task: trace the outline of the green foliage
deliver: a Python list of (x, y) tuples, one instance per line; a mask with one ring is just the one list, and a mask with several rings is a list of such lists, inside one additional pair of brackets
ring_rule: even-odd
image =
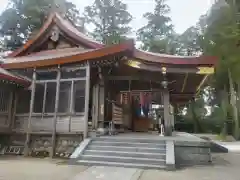
[(92, 6), (87, 6), (85, 9), (85, 13), (84, 13), (88, 24), (90, 24), (94, 26), (94, 30), (93, 35), (96, 39), (106, 44), (114, 44), (118, 43), (123, 39), (125, 39), (127, 34), (130, 33), (131, 27), (130, 29), (129, 23), (131, 22), (132, 18), (131, 14), (127, 11), (127, 5), (123, 3), (119, 0), (110, 1), (108, 0), (95, 0)]
[(207, 113), (207, 109), (206, 109), (204, 100), (202, 96), (200, 96), (190, 103), (187, 109), (187, 113), (184, 115), (184, 119), (192, 120), (194, 125), (194, 132), (197, 132), (195, 133), (202, 131), (201, 125), (200, 121), (204, 119)]
[(179, 49), (179, 55), (189, 56), (198, 55), (202, 50), (202, 49), (200, 45), (201, 36), (197, 27), (191, 26), (193, 27), (188, 28), (184, 33), (179, 36), (179, 42), (180, 46)]
[[(207, 104), (211, 106), (211, 116), (203, 117), (198, 105), (199, 102), (190, 105), (187, 111), (187, 116), (184, 118), (190, 118), (194, 120), (195, 130), (197, 123), (201, 123), (202, 131), (207, 131), (209, 126), (205, 126), (206, 119), (214, 124), (216, 128), (222, 128), (218, 133), (225, 137), (227, 131), (229, 133), (229, 129), (226, 131), (226, 122), (231, 120), (234, 125), (234, 134), (238, 134), (239, 118), (240, 106), (234, 102), (234, 99), (240, 98), (236, 84), (239, 84), (240, 78), (240, 72), (239, 49), (240, 43), (239, 39), (240, 35), (239, 14), (239, 3), (230, 0), (226, 2), (220, 1), (214, 4), (208, 13), (200, 18), (196, 26), (190, 28), (179, 37), (180, 45), (179, 54), (184, 55), (195, 55), (200, 52), (206, 55), (213, 55), (219, 57), (219, 61), (216, 72), (212, 78), (210, 86), (204, 91), (208, 92), (208, 99), (204, 98), (204, 106)], [(200, 101), (200, 105), (202, 106)]]
[(215, 88), (221, 88), (225, 85), (229, 86), (228, 85), (228, 78), (227, 72), (230, 68), (232, 75), (234, 81), (238, 81), (240, 64), (238, 58), (239, 60), (239, 43), (240, 31), (239, 26), (237, 22), (236, 17), (235, 7), (231, 6), (221, 6), (217, 3), (212, 6), (211, 12), (206, 19), (207, 27), (204, 33), (204, 42), (203, 46), (204, 54), (216, 55), (220, 58), (220, 62), (217, 68), (217, 72), (215, 76)]
[(168, 15), (170, 11), (170, 7), (166, 4), (166, 0), (155, 0), (156, 6), (155, 4), (154, 12), (149, 12), (144, 14), (143, 17), (147, 19), (147, 24), (138, 30), (137, 34), (138, 40), (142, 42), (143, 44), (142, 49), (148, 51), (160, 53), (170, 53), (175, 54), (177, 42), (176, 37), (173, 32), (173, 26), (171, 23), (171, 19)]
[[(9, 5), (7, 9), (0, 15), (0, 34), (4, 39), (4, 43), (5, 49), (13, 50), (17, 48), (23, 44), (29, 37), (31, 33), (40, 29), (44, 22), (52, 7), (54, 7), (56, 0), (9, 0)], [(79, 14), (78, 10), (77, 10), (75, 5), (64, 0), (61, 5), (66, 9), (66, 15), (70, 20), (74, 22), (78, 22)]]

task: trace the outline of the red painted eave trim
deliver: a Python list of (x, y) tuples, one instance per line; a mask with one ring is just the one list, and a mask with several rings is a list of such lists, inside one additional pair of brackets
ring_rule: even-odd
[(5, 74), (0, 74), (0, 79), (3, 79), (9, 81), (16, 82), (14, 83), (19, 84), (25, 87), (29, 87), (31, 84), (32, 83), (23, 79), (16, 78), (11, 76), (3, 75)]
[[(5, 80), (14, 82), (18, 84), (20, 84), (25, 87), (29, 87), (31, 84), (31, 82), (27, 80), (20, 77), (18, 77), (14, 75), (11, 76), (6, 74), (0, 73), (0, 79), (4, 79)], [(3, 64), (0, 64), (0, 68), (5, 69), (3, 70), (7, 71), (3, 66)]]
[(190, 57), (171, 56), (161, 54), (153, 53), (155, 54), (146, 52), (136, 49), (135, 48), (133, 55), (135, 58), (147, 61), (154, 63), (166, 64), (179, 65), (199, 65), (212, 66), (216, 66), (217, 62), (218, 62), (218, 58), (214, 56), (208, 56)]

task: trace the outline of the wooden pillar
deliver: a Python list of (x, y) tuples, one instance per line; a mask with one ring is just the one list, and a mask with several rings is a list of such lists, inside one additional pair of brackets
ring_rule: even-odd
[(28, 156), (29, 152), (30, 138), (32, 129), (31, 124), (32, 124), (31, 121), (34, 105), (35, 92), (36, 86), (36, 71), (34, 70), (32, 79), (31, 92), (30, 108), (29, 113), (28, 124), (27, 128), (26, 137), (24, 148), (24, 156)]
[(178, 106), (175, 104), (173, 107), (173, 124), (174, 122), (173, 127), (173, 131), (175, 131), (175, 126), (176, 118), (178, 114)]
[(15, 128), (15, 124), (16, 114), (17, 109), (18, 95), (18, 91), (15, 91), (14, 96), (13, 109), (12, 114), (11, 129), (14, 129)]
[(74, 96), (74, 87), (75, 89), (74, 81), (71, 82), (70, 97), (70, 103), (69, 110), (70, 114), (68, 128), (68, 132), (71, 132), (71, 123), (74, 110), (74, 105), (75, 101)]
[(8, 106), (8, 124), (7, 124), (9, 128), (11, 128), (12, 120), (13, 105), (13, 96), (14, 94), (12, 90), (10, 93), (10, 94)]
[(56, 91), (55, 106), (54, 112), (54, 116), (52, 126), (53, 126), (52, 131), (52, 148), (50, 153), (50, 157), (53, 158), (55, 153), (56, 143), (56, 132), (57, 116), (58, 111), (59, 99), (60, 88), (60, 84), (61, 72), (59, 67), (58, 69), (57, 76)]
[(98, 108), (99, 102), (98, 104), (99, 97), (98, 99), (99, 89), (99, 85), (97, 84), (93, 86), (92, 99), (92, 128), (96, 130), (98, 127)]
[(105, 111), (105, 84), (104, 80), (101, 80), (99, 85), (98, 100), (99, 105), (98, 106), (98, 112), (97, 110), (98, 114), (98, 122), (97, 124), (98, 128), (104, 128)]
[(163, 92), (164, 108), (164, 120), (165, 132), (165, 136), (171, 136), (172, 134), (171, 120), (170, 113), (170, 100), (169, 91), (166, 89), (165, 88)]
[(85, 109), (84, 118), (85, 116), (84, 120), (85, 122), (84, 125), (85, 123), (84, 134), (84, 138), (86, 138), (88, 133), (88, 122), (89, 106), (89, 102), (90, 86), (90, 65), (88, 61), (86, 68), (86, 78), (85, 93)]
[(44, 117), (45, 111), (46, 101), (47, 89), (48, 83), (44, 83), (44, 90), (43, 101), (42, 114), (42, 120)]

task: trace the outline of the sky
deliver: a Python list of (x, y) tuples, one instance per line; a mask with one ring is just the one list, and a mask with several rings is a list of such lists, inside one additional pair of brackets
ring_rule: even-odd
[[(205, 14), (210, 7), (212, 3), (215, 0), (168, 0), (167, 2), (171, 9), (170, 17), (172, 18), (172, 22), (174, 26), (177, 33), (182, 33), (189, 27), (196, 24), (196, 23), (201, 15)], [(121, 1), (125, 3), (128, 5), (128, 9), (131, 14), (132, 14), (133, 18), (133, 20), (130, 25), (133, 29), (133, 31), (143, 26), (146, 22), (142, 17), (142, 15), (146, 12), (151, 12), (154, 8), (154, 0), (123, 0)], [(68, 0), (70, 1), (77, 5), (77, 6), (81, 13), (82, 13), (85, 6), (90, 5), (91, 5), (94, 0)], [(0, 12), (1, 12), (6, 8), (8, 0), (0, 0), (1, 1)]]

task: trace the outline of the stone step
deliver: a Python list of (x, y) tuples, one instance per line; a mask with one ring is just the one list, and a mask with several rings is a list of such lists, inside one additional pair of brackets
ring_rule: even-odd
[(78, 163), (76, 164), (79, 164), (89, 166), (93, 165), (98, 166), (96, 165), (101, 166), (108, 166), (121, 167), (136, 168), (140, 168), (145, 169), (143, 168), (152, 169), (166, 169), (166, 166), (164, 165), (159, 165), (143, 164), (127, 163), (114, 162), (98, 161), (90, 161), (80, 160), (76, 162)]
[(110, 156), (92, 155), (81, 155), (80, 160), (91, 161), (100, 161), (113, 162), (126, 163), (143, 164), (160, 165), (165, 165), (165, 159), (159, 159), (141, 158), (132, 157), (116, 156)]
[(149, 143), (133, 142), (115, 142), (109, 141), (111, 142), (107, 141), (99, 141), (95, 140), (91, 142), (92, 145), (96, 145), (101, 146), (101, 145), (110, 146), (119, 146), (134, 147), (142, 147), (157, 148), (165, 148), (165, 143)]
[(107, 136), (103, 137), (99, 137), (91, 139), (94, 141), (95, 140), (100, 141), (115, 142), (130, 142), (145, 143), (152, 143), (161, 144), (165, 144), (165, 141), (157, 138), (151, 138), (153, 137), (145, 138), (140, 138), (124, 137), (118, 137), (110, 136)]
[(163, 148), (156, 148), (140, 147), (136, 147), (120, 146), (112, 146), (98, 145), (100, 146), (96, 145), (92, 145), (90, 144), (87, 148), (87, 150), (92, 150), (109, 151), (115, 151), (120, 152), (118, 151), (131, 152), (139, 152), (156, 153), (165, 153), (166, 151), (165, 147)]
[(92, 150), (85, 150), (83, 154), (86, 155), (93, 155), (110, 156), (121, 156), (126, 157), (143, 158), (162, 159), (166, 159), (166, 154), (164, 153), (152, 153), (140, 152), (118, 151), (108, 151)]

